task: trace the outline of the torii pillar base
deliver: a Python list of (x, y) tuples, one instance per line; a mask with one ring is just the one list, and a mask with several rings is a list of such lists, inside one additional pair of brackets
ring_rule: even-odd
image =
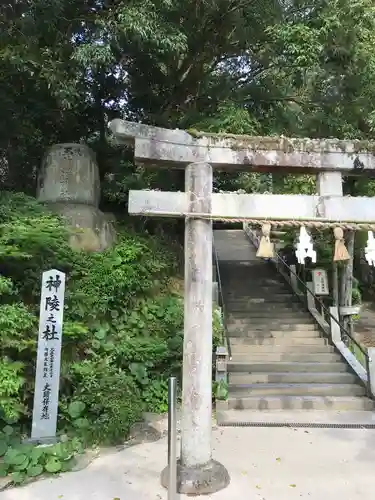
[[(182, 465), (179, 459), (177, 466), (177, 493), (195, 496), (212, 494), (226, 488), (230, 482), (230, 477), (226, 468), (220, 463), (214, 460), (212, 460), (206, 464), (201, 466), (191, 467)], [(161, 478), (161, 483), (163, 487), (168, 488), (168, 466), (162, 471)]]

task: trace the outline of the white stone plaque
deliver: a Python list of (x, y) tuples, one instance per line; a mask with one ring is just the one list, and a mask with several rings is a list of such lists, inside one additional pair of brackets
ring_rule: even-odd
[(315, 269), (312, 271), (313, 283), (313, 290), (315, 295), (329, 295), (329, 291), (328, 278), (326, 270), (322, 269)]
[(33, 414), (31, 439), (35, 440), (52, 438), (56, 437), (59, 386), (62, 333), (65, 287), (65, 274), (59, 270), (53, 269), (43, 273), (42, 279), (37, 357)]

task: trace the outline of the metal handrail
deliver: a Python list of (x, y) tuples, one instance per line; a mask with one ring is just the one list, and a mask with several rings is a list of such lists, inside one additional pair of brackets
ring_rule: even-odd
[(223, 340), (225, 339), (226, 344), (228, 352), (229, 360), (232, 357), (230, 341), (227, 325), (227, 321), (226, 310), (223, 293), (220, 269), (218, 256), (216, 248), (214, 241), (213, 242), (213, 253), (214, 259), (217, 278), (218, 287), (219, 301), (219, 306), (221, 307), (221, 311), (223, 324), (224, 336)]
[(168, 485), (168, 500), (177, 500), (177, 381), (176, 377), (170, 377), (168, 383)]
[(276, 253), (277, 257), (284, 266), (291, 274), (295, 276), (302, 285), (305, 291), (309, 293), (319, 305), (322, 311), (332, 320), (340, 327), (341, 333), (350, 339), (362, 353), (367, 359), (368, 355), (367, 350), (362, 347), (357, 340), (355, 340), (351, 334), (344, 327), (332, 314), (329, 310), (325, 305), (322, 300), (313, 293), (301, 279), (290, 267), (280, 255)]
[(295, 276), (298, 282), (302, 284), (303, 289), (309, 293), (319, 305), (322, 311), (324, 311), (331, 320), (332, 320), (339, 326), (341, 333), (348, 337), (356, 346), (362, 353), (365, 357), (367, 364), (369, 358), (367, 350), (362, 347), (343, 326), (331, 313), (324, 304), (321, 299), (316, 296), (307, 286), (305, 282), (296, 274), (286, 262), (277, 251), (275, 253), (276, 259), (280, 261), (283, 266), (289, 271), (289, 273)]

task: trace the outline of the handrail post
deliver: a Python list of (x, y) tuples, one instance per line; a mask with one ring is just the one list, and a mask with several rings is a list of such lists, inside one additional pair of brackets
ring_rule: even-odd
[(373, 347), (369, 347), (367, 351), (368, 355), (368, 382), (370, 393), (372, 397), (375, 397), (375, 348)]
[(307, 282), (306, 285), (306, 289), (307, 287), (306, 293), (307, 307), (309, 311), (310, 311), (315, 308), (315, 303), (314, 296), (311, 292), (313, 291), (313, 283), (311, 282)]
[(177, 381), (176, 377), (170, 377), (168, 383), (168, 500), (176, 500), (177, 494)]
[(226, 383), (227, 381), (227, 372), (228, 352), (225, 346), (218, 346), (216, 350), (216, 373), (215, 378), (216, 382), (220, 383), (222, 381)]
[(296, 267), (295, 265), (290, 265), (290, 282), (293, 292), (297, 295), (299, 294), (297, 278), (297, 274)]
[(337, 345), (342, 340), (341, 337), (341, 330), (339, 322), (339, 316), (338, 307), (336, 306), (332, 306), (329, 308), (330, 316), (331, 314), (330, 321), (330, 326), (331, 338), (334, 345)]

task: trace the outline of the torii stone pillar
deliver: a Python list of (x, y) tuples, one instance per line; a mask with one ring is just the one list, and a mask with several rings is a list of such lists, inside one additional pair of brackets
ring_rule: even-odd
[[(185, 272), (184, 287), (185, 291), (184, 314), (183, 392), (182, 401), (181, 457), (177, 467), (178, 481), (178, 492), (198, 495), (213, 493), (229, 485), (229, 474), (222, 464), (212, 459), (212, 282), (212, 220), (189, 217), (185, 224)], [(191, 213), (211, 213), (213, 179), (211, 166), (206, 163), (195, 163), (187, 166), (185, 173), (185, 191), (188, 195)], [(168, 484), (167, 468), (162, 472), (162, 483), (166, 488)]]

